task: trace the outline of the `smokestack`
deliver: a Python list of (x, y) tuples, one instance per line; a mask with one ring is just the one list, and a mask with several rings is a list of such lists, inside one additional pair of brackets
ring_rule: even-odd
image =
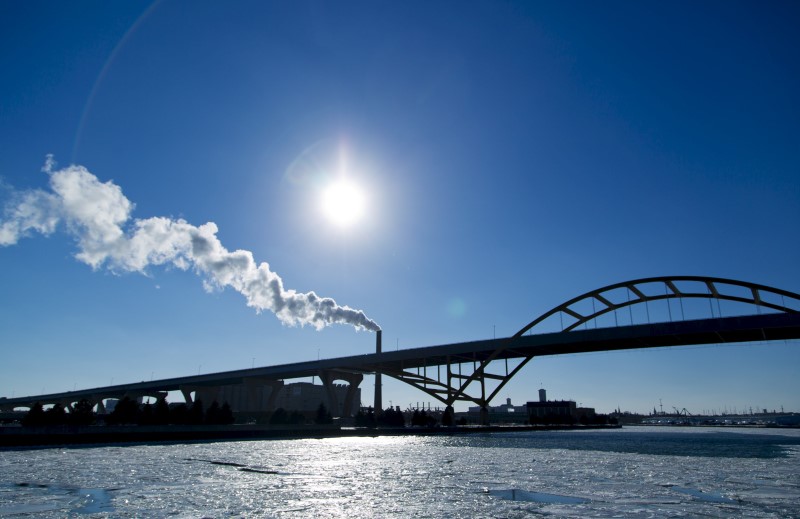
[[(382, 387), (381, 374), (376, 371), (375, 376), (375, 386), (374, 405), (374, 409), (376, 416), (382, 409)], [(380, 355), (382, 348), (382, 330), (376, 330), (376, 353)]]
[(543, 389), (539, 389), (539, 401), (541, 402), (545, 402), (547, 401), (546, 396), (546, 390), (542, 388)]

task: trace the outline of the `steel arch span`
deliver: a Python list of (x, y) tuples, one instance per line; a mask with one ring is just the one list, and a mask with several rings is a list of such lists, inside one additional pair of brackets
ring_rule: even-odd
[[(759, 284), (723, 278), (695, 276), (667, 276), (645, 278), (618, 283), (597, 289), (578, 296), (546, 312), (529, 323), (512, 337), (518, 337), (528, 332), (551, 317), (558, 315), (572, 320), (565, 327), (562, 323), (562, 331), (570, 331), (603, 315), (620, 309), (653, 301), (690, 298), (700, 298), (731, 301), (753, 305), (758, 309), (765, 308), (774, 311), (792, 313), (800, 312), (800, 294)], [(584, 314), (573, 308), (584, 302), (591, 302), (593, 309), (592, 313)], [(627, 295), (626, 300), (619, 300), (620, 291)], [(738, 288), (740, 293), (730, 293), (731, 288)], [(654, 291), (656, 287), (663, 288), (663, 293)], [(679, 285), (692, 282), (691, 286)], [(616, 301), (610, 294), (617, 295)]]
[[(647, 305), (654, 301), (693, 299), (723, 300), (752, 305), (758, 315), (763, 309), (771, 313), (793, 314), (792, 324), (800, 318), (800, 294), (763, 285), (724, 278), (693, 276), (665, 276), (638, 279), (609, 285), (583, 294), (558, 305), (530, 322), (510, 338), (487, 341), (480, 351), (469, 351), (461, 345), (452, 345), (450, 354), (429, 355), (414, 366), (392, 363), (374, 366), (376, 370), (419, 389), (449, 407), (457, 401), (466, 401), (485, 407), (514, 376), (535, 356), (594, 351), (694, 344), (676, 337), (653, 342), (636, 335), (654, 333), (640, 327), (653, 324), (616, 326), (620, 338), (610, 340), (600, 336), (610, 334), (598, 328), (586, 332), (579, 327), (610, 313), (637, 305)], [(685, 319), (682, 303), (680, 315), (672, 316), (672, 306), (668, 306), (670, 323), (703, 323), (704, 330), (694, 330), (693, 343), (736, 342), (758, 340), (775, 340), (796, 337), (797, 331), (770, 338), (761, 330), (754, 335), (738, 329), (737, 336), (723, 329), (727, 324), (718, 303), (716, 315), (712, 304), (710, 326), (702, 320)], [(560, 332), (540, 335), (528, 334), (537, 326), (557, 316), (562, 323)], [(531, 340), (546, 337), (544, 344), (530, 345)], [(674, 326), (657, 333), (676, 334)], [(580, 306), (593, 308), (590, 312), (579, 311)], [(584, 346), (575, 344), (585, 340)]]

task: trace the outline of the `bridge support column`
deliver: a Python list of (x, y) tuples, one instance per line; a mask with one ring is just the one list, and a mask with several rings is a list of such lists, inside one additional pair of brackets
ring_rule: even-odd
[(332, 416), (340, 416), (337, 396), (334, 387), (333, 383), (336, 378), (333, 372), (329, 371), (321, 371), (319, 376), (324, 388), (328, 399), (328, 410)]
[(454, 409), (452, 405), (447, 405), (443, 414), (442, 419), (442, 425), (451, 426), (455, 425), (454, 420)]
[[(284, 385), (284, 381), (255, 377), (251, 377), (244, 380), (244, 384), (247, 391), (247, 401), (246, 405), (248, 411), (262, 410), (265, 411), (274, 411), (277, 399)], [(271, 388), (270, 394), (267, 398), (266, 406), (262, 408), (262, 402), (259, 393), (266, 386)]]
[(345, 398), (344, 411), (344, 416), (352, 416), (352, 411), (354, 402), (358, 388), (360, 384), (363, 380), (363, 375), (359, 374), (353, 374), (352, 379), (348, 381), (349, 383), (348, 390)]
[[(356, 392), (360, 383), (363, 379), (363, 375), (359, 374), (326, 370), (321, 370), (319, 375), (328, 398), (329, 406), (329, 412), (335, 417), (339, 417), (343, 416), (347, 417), (351, 416), (353, 404)], [(339, 411), (338, 399), (333, 381), (342, 380), (347, 382), (349, 386), (345, 398), (343, 412)]]
[(480, 411), (480, 425), (489, 425), (489, 415), (487, 406), (485, 404), (481, 406)]
[(205, 386), (201, 388), (197, 388), (195, 392), (195, 400), (199, 400), (203, 402), (204, 406), (208, 406), (215, 401), (219, 404), (222, 404), (223, 390), (223, 386)]
[(275, 410), (276, 404), (277, 399), (281, 392), (284, 386), (284, 380), (277, 380), (275, 381), (267, 381), (265, 384), (271, 386), (271, 391), (267, 403), (268, 410), (273, 411)]
[(181, 386), (180, 390), (184, 398), (187, 405), (188, 406), (192, 404), (193, 402), (192, 398), (191, 393), (194, 388), (193, 388), (186, 386)]

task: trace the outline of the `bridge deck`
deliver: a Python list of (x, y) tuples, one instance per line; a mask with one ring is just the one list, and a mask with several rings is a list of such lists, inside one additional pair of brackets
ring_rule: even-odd
[(707, 319), (580, 330), (523, 336), (515, 339), (505, 338), (466, 342), (312, 361), (126, 384), (44, 395), (0, 399), (0, 407), (24, 406), (34, 402), (74, 401), (99, 395), (109, 398), (127, 393), (135, 393), (178, 390), (188, 386), (215, 386), (241, 383), (246, 379), (258, 378), (270, 380), (291, 379), (315, 376), (326, 370), (361, 373), (390, 372), (449, 364), (479, 362), (493, 355), (499, 359), (632, 349), (709, 344), (787, 340), (800, 338), (800, 313), (778, 313), (748, 316)]

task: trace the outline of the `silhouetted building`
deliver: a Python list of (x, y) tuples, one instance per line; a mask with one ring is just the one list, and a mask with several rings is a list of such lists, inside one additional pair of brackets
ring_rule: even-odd
[(545, 389), (539, 389), (539, 402), (527, 402), (526, 407), (526, 413), (529, 419), (530, 423), (578, 423), (590, 423), (596, 418), (596, 413), (594, 408), (586, 407), (577, 407), (575, 402), (571, 400), (548, 401), (546, 397), (546, 393)]
[[(488, 407), (488, 415), (489, 423), (496, 424), (524, 424), (528, 423), (528, 416), (526, 406), (515, 406), (511, 403), (511, 399), (507, 398), (506, 404)], [(468, 408), (467, 418), (470, 423), (480, 423), (480, 406), (474, 406)]]
[(570, 417), (577, 418), (577, 410), (575, 401), (546, 401), (544, 402), (527, 402), (526, 407), (528, 417), (544, 418), (549, 416), (564, 417)]
[(335, 410), (324, 386), (303, 382), (283, 385), (279, 383), (268, 384), (236, 385), (219, 386), (206, 388), (197, 388), (194, 399), (201, 399), (206, 406), (215, 401), (221, 404), (227, 402), (234, 413), (262, 413), (269, 412), (282, 408), (288, 411), (316, 412), (320, 404), (324, 404), (326, 408), (336, 416), (350, 416), (358, 413), (360, 402), (360, 388), (356, 388), (351, 409), (346, 412), (344, 408), (349, 387), (347, 384), (333, 384), (332, 389), (336, 399)]

